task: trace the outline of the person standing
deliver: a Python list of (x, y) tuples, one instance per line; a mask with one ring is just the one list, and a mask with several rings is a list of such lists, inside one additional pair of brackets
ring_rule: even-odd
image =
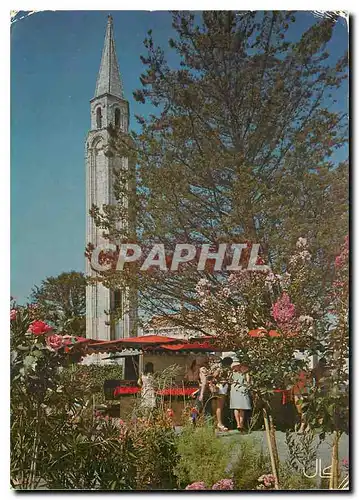
[(234, 414), (237, 425), (237, 429), (240, 431), (244, 431), (245, 411), (251, 410), (251, 403), (248, 389), (249, 379), (248, 368), (237, 361), (232, 363), (231, 367), (232, 371), (231, 379), (230, 400), (230, 408), (234, 410)]
[(153, 363), (149, 362), (144, 366), (144, 371), (141, 375), (139, 379), (139, 384), (141, 387), (141, 407), (146, 410), (150, 411), (154, 409), (156, 405), (156, 397), (154, 383), (154, 368)]
[(209, 387), (210, 377), (211, 379), (209, 368), (209, 361), (207, 357), (201, 358), (198, 363), (199, 369), (199, 391), (197, 401), (197, 406), (198, 410), (203, 412), (206, 417), (212, 417), (211, 404), (211, 393)]
[(198, 382), (199, 378), (199, 369), (196, 358), (194, 359), (191, 364), (187, 371), (185, 376), (185, 380), (188, 382)]
[(227, 399), (228, 395), (229, 387), (229, 370), (232, 363), (232, 358), (226, 357), (219, 362), (214, 365), (212, 370), (213, 378), (212, 385), (216, 389), (212, 392), (215, 394), (217, 427), (221, 432), (228, 431), (228, 429), (223, 423), (223, 416), (225, 403)]

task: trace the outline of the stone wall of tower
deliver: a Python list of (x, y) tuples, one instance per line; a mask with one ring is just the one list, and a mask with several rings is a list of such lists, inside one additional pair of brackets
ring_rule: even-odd
[[(128, 169), (128, 162), (127, 158), (106, 155), (109, 137), (107, 130), (102, 127), (101, 129), (96, 128), (96, 122), (94, 118), (98, 106), (102, 106), (102, 125), (113, 123), (115, 110), (119, 109), (121, 113), (121, 129), (127, 131), (128, 116), (126, 103), (107, 97), (92, 103), (91, 123), (94, 129), (89, 132), (86, 147), (86, 212), (87, 216), (86, 229), (87, 243), (92, 243), (95, 247), (108, 242), (102, 235), (103, 230), (95, 225), (93, 218), (89, 214), (90, 209), (94, 205), (102, 209), (102, 205), (117, 204), (113, 187), (114, 179), (114, 169), (120, 168)], [(112, 331), (110, 325), (106, 324), (109, 320), (108, 312), (114, 308), (115, 304), (114, 293), (99, 283), (88, 286), (86, 293), (86, 335), (90, 338), (108, 340), (115, 338), (127, 337), (134, 334), (134, 327), (137, 315), (137, 307), (135, 294), (131, 294), (129, 290), (123, 290), (121, 294), (121, 309), (125, 312)], [(87, 260), (86, 265), (86, 275), (94, 278), (98, 275), (91, 267)], [(127, 203), (127, 200), (122, 200), (122, 203)]]
[[(86, 204), (87, 222), (86, 226), (87, 242), (92, 243), (95, 247), (107, 241), (102, 236), (102, 230), (96, 226), (92, 218), (89, 214), (89, 211), (93, 205), (100, 207), (105, 204), (109, 204), (110, 200), (110, 182), (109, 175), (108, 160), (105, 154), (105, 148), (107, 139), (105, 130), (97, 132), (90, 132), (87, 144), (86, 164), (87, 184)], [(100, 283), (96, 283), (95, 285), (87, 287), (86, 294), (86, 334), (90, 338), (111, 340), (110, 326), (106, 325), (108, 318), (105, 312), (110, 310), (111, 304), (111, 292)], [(97, 273), (91, 269), (90, 263), (87, 260), (86, 267), (86, 275), (92, 277), (96, 277)]]

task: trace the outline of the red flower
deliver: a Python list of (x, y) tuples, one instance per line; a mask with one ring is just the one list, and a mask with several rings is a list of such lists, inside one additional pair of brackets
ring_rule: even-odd
[(70, 348), (67, 346), (64, 347), (64, 352), (67, 353), (71, 352), (70, 351)]
[(47, 333), (53, 330), (53, 328), (44, 322), (39, 320), (36, 320), (31, 323), (29, 327), (28, 332), (33, 334), (36, 335), (42, 335)]
[(174, 412), (172, 408), (168, 408), (167, 411), (167, 415), (170, 419), (171, 418), (174, 416)]

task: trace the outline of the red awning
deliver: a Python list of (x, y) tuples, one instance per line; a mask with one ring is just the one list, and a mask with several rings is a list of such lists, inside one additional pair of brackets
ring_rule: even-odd
[(138, 346), (143, 345), (154, 345), (170, 343), (178, 342), (178, 339), (169, 337), (153, 335), (146, 336), (131, 337), (109, 341), (91, 341), (90, 347), (97, 346), (102, 348), (106, 346), (112, 347), (117, 345), (120, 346), (123, 344), (127, 345), (134, 345)]
[(176, 351), (193, 351), (197, 350), (206, 352), (217, 351), (219, 352), (222, 351), (222, 348), (219, 348), (212, 345), (208, 342), (204, 342), (187, 342), (179, 344), (162, 345), (158, 346), (158, 348), (167, 350)]
[[(105, 341), (79, 338), (77, 342), (73, 345), (74, 347), (84, 345), (88, 353), (119, 351), (133, 347), (145, 350), (175, 351), (186, 352), (196, 351), (203, 352), (220, 352), (226, 349), (212, 345), (211, 340), (214, 338), (208, 336), (200, 338), (179, 341), (178, 338), (167, 337), (158, 335), (147, 335), (143, 336), (126, 338), (109, 341)], [(268, 331), (262, 328), (258, 328), (247, 332), (252, 337), (281, 337), (280, 333), (274, 330)]]

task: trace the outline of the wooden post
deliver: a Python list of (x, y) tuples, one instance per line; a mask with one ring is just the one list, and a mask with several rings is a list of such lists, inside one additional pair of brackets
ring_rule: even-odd
[(273, 420), (272, 415), (269, 415), (269, 426), (271, 439), (273, 448), (273, 452), (276, 465), (278, 479), (279, 481), (279, 458), (276, 440), (275, 429), (274, 423)]
[(270, 431), (267, 412), (265, 408), (263, 408), (263, 415), (265, 428), (266, 432), (267, 440), (270, 456), (272, 471), (275, 481), (275, 490), (279, 490), (278, 474), (277, 471), (276, 462), (274, 454), (272, 441)]
[(330, 480), (329, 489), (338, 489), (339, 479), (339, 435), (338, 431), (334, 431), (334, 436), (332, 450), (331, 473)]

